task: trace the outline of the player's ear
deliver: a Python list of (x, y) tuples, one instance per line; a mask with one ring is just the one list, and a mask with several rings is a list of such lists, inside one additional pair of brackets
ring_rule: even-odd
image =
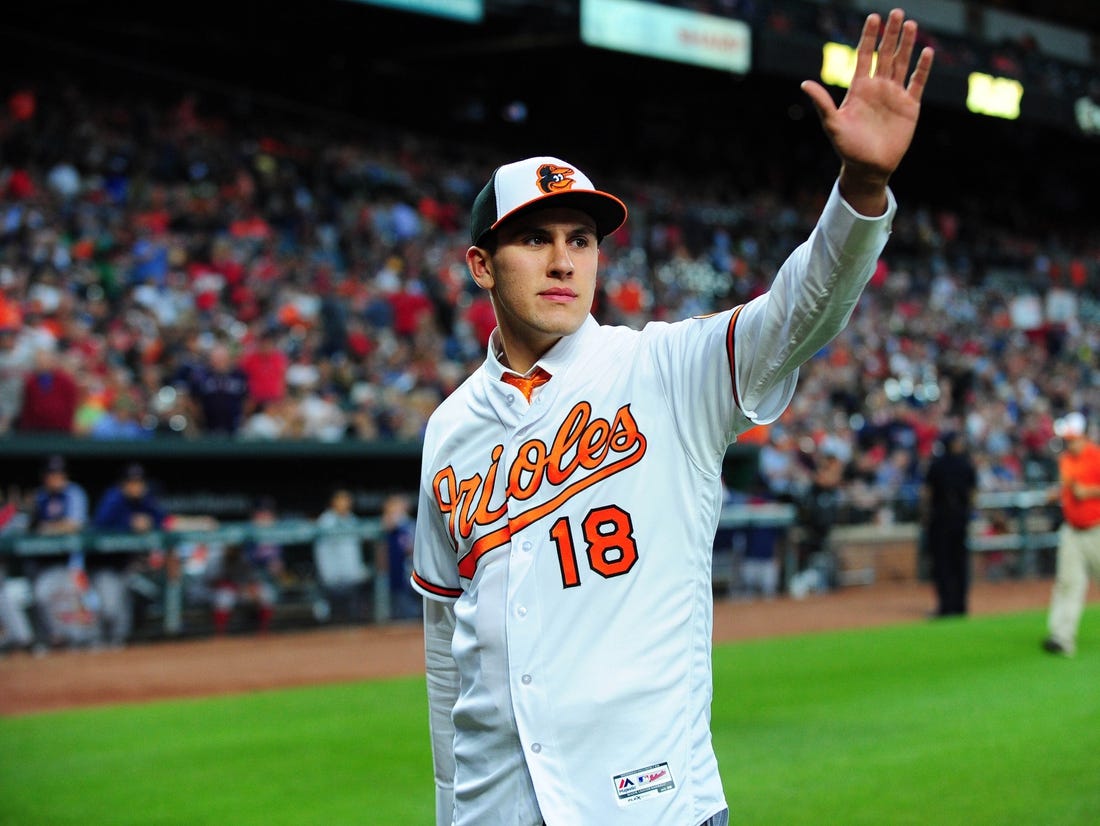
[(486, 249), (471, 245), (466, 254), (466, 263), (473, 279), (480, 287), (487, 290), (492, 289), (495, 283), (492, 272), (492, 264), (490, 254)]

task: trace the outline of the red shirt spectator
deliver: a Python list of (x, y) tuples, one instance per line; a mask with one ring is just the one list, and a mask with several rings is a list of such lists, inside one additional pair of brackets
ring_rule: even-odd
[(257, 348), (246, 353), (241, 359), (240, 366), (248, 378), (249, 396), (254, 403), (267, 403), (283, 399), (287, 394), (286, 373), (290, 360), (278, 347), (273, 333), (265, 332), (261, 337)]
[(18, 330), (22, 324), (23, 320), (22, 313), (17, 303), (8, 299), (2, 291), (0, 291), (0, 329), (9, 329)]
[(78, 399), (78, 389), (73, 377), (58, 365), (56, 353), (42, 349), (35, 356), (35, 368), (24, 378), (23, 403), (16, 429), (26, 432), (72, 432)]
[(432, 312), (432, 305), (430, 300), (423, 292), (412, 290), (406, 288), (387, 297), (393, 309), (394, 315), (394, 331), (400, 335), (413, 336), (419, 328), (421, 317)]
[(471, 303), (466, 312), (466, 319), (472, 326), (478, 341), (483, 347), (487, 347), (490, 336), (497, 324), (491, 301), (483, 295), (478, 295)]
[(15, 169), (10, 174), (5, 192), (6, 197), (16, 201), (26, 199), (35, 195), (36, 189), (33, 179), (25, 169)]
[(35, 93), (28, 89), (21, 89), (16, 91), (9, 97), (8, 104), (9, 113), (14, 121), (27, 121), (32, 120), (36, 112), (37, 106)]

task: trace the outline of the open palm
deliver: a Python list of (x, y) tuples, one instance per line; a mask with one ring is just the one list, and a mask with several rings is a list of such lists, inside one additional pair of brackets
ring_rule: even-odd
[(815, 105), (826, 133), (846, 168), (871, 180), (885, 182), (897, 167), (911, 143), (920, 111), (920, 101), (931, 67), (934, 52), (929, 48), (923, 49), (907, 84), (906, 76), (916, 40), (917, 24), (913, 20), (904, 21), (904, 11), (895, 8), (888, 16), (876, 54), (875, 46), (881, 23), (878, 14), (868, 15), (858, 46), (855, 72), (847, 93), (838, 108), (828, 92), (818, 82), (806, 81), (801, 86)]

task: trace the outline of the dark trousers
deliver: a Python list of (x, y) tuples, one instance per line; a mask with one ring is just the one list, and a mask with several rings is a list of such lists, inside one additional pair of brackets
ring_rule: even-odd
[(935, 585), (938, 603), (937, 612), (940, 616), (966, 615), (970, 573), (970, 560), (966, 541), (967, 535), (967, 524), (965, 520), (941, 522), (933, 521), (929, 526), (928, 538), (932, 567), (931, 573)]

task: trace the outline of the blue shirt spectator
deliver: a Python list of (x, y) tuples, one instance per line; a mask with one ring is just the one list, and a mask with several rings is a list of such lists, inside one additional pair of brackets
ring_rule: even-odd
[(382, 521), (387, 549), (391, 603), (391, 618), (396, 619), (408, 619), (420, 617), (421, 599), (411, 586), (413, 540), (415, 532), (415, 519), (410, 513), (408, 499), (401, 495), (394, 495), (387, 498), (383, 508)]
[(96, 507), (93, 523), (96, 528), (107, 531), (139, 533), (163, 527), (167, 514), (148, 488), (143, 467), (138, 464), (131, 464), (127, 468), (120, 482), (106, 491)]
[(208, 364), (198, 369), (191, 380), (191, 392), (200, 405), (205, 433), (234, 435), (241, 425), (248, 396), (248, 377), (238, 364), (230, 349), (222, 344), (217, 344), (211, 350), (208, 357)]
[(69, 478), (64, 457), (53, 456), (48, 459), (43, 471), (43, 485), (35, 494), (31, 517), (31, 529), (44, 534), (70, 533), (84, 529), (88, 515), (88, 498), (84, 488)]

